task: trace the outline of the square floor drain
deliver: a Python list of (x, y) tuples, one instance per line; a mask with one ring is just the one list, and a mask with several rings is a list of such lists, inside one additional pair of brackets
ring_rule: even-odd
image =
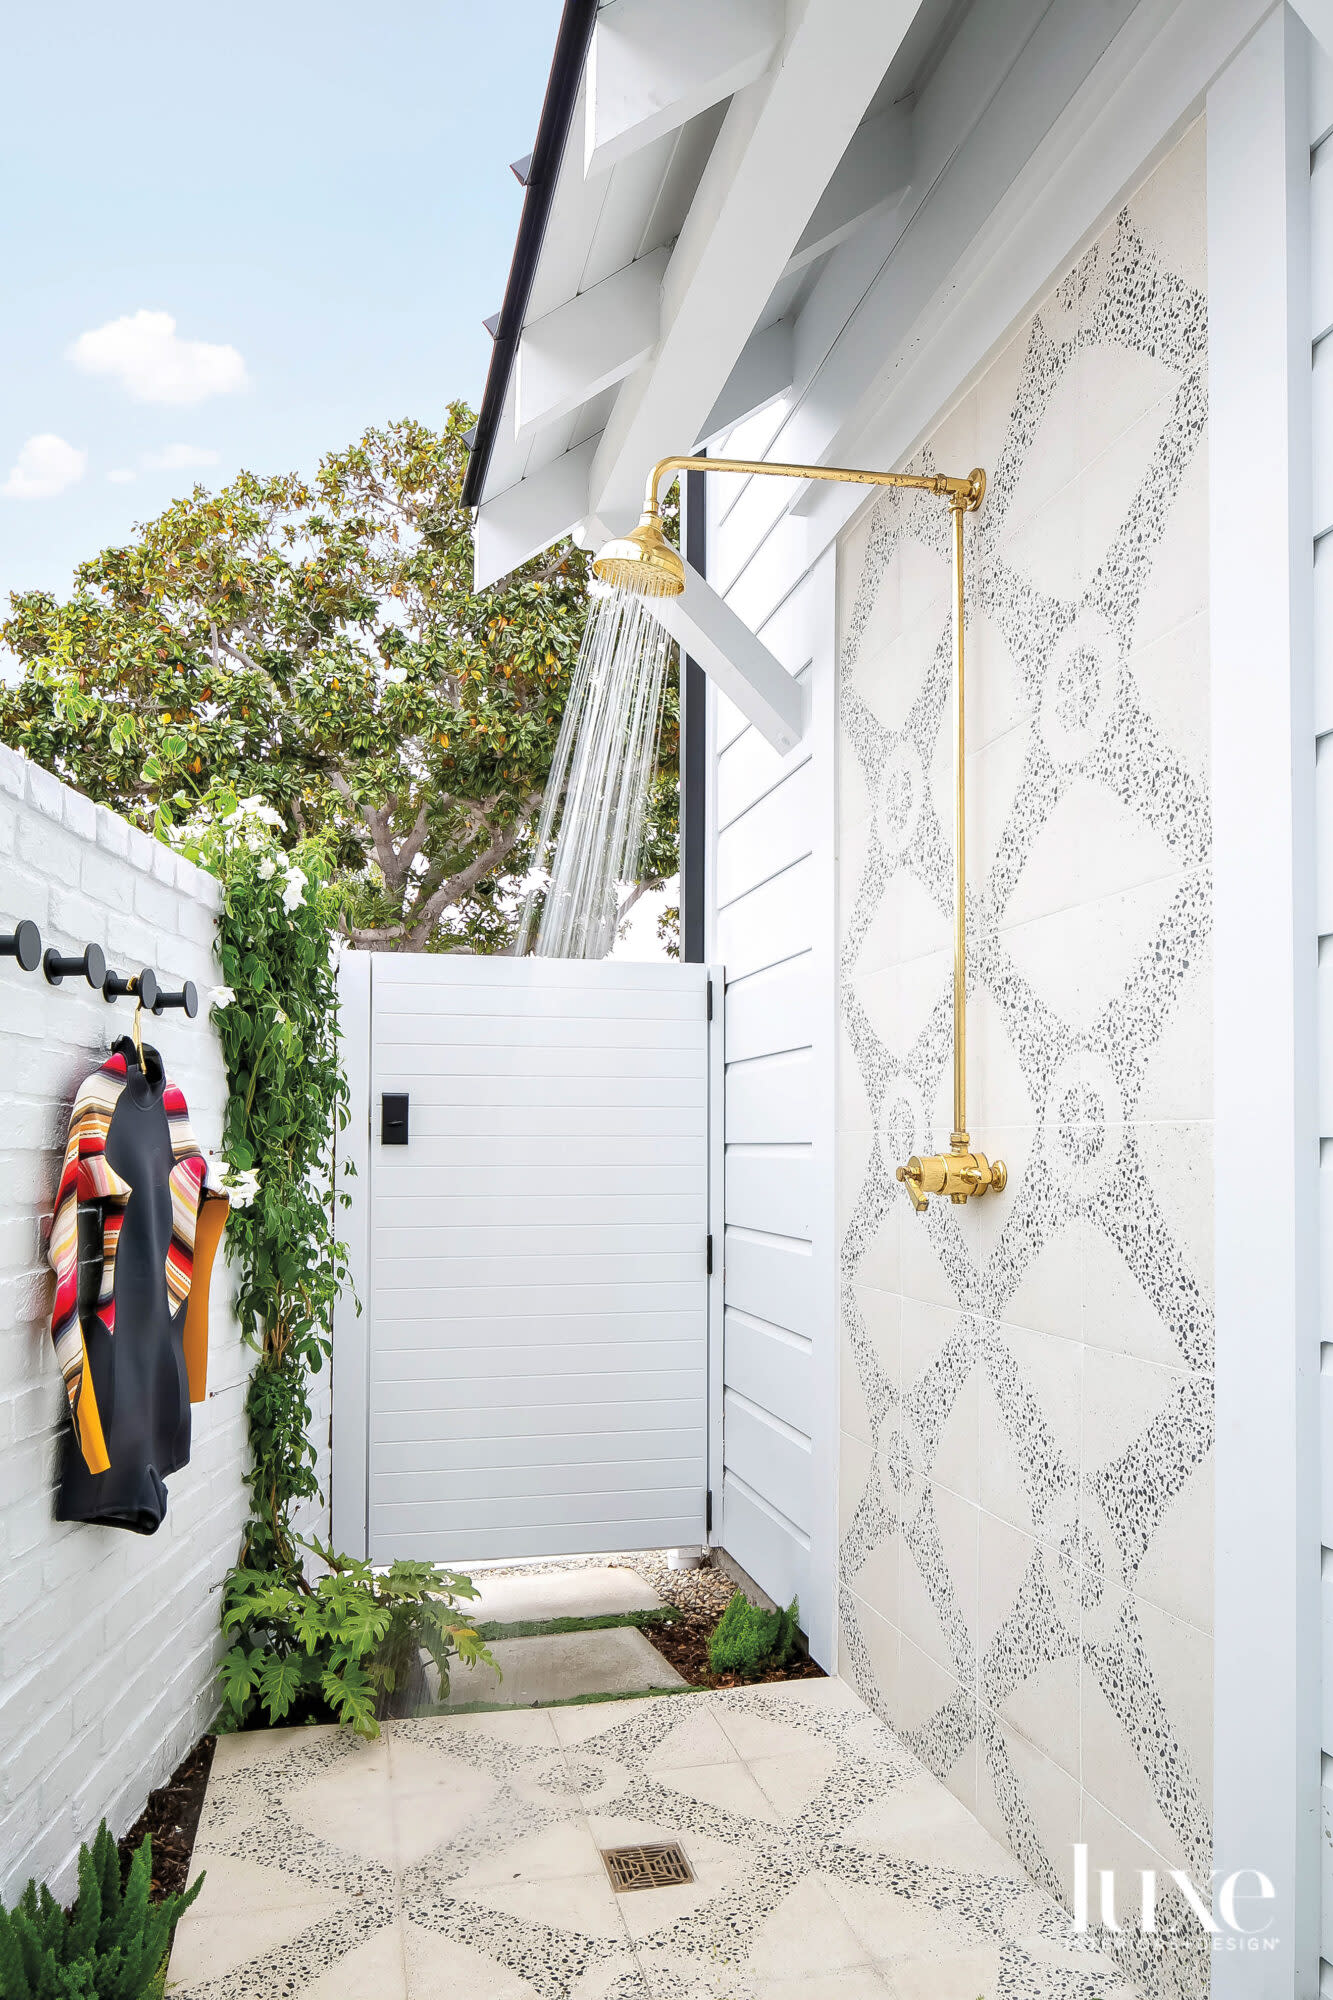
[(612, 1885), (617, 1893), (657, 1888), (694, 1882), (693, 1872), (681, 1846), (674, 1842), (629, 1846), (602, 1850), (602, 1858)]

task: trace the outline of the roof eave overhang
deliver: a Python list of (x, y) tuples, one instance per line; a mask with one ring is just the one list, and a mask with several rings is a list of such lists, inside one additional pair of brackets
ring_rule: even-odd
[(472, 448), (462, 488), (462, 504), (472, 508), (480, 502), (526, 314), (585, 67), (599, 0), (565, 0), (526, 183), (524, 201)]

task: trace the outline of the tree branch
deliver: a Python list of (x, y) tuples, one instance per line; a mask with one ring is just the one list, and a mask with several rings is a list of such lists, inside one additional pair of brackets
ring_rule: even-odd
[(286, 700), (281, 689), (271, 673), (253, 659), (242, 649), (237, 647), (227, 639), (219, 634), (217, 642), (222, 651), (247, 670), (263, 678), (278, 696), (280, 700)]
[(397, 857), (400, 874), (400, 881), (405, 880), (426, 838), (427, 826), (427, 809), (423, 802), (410, 833), (397, 849)]
[(428, 897), (415, 904), (403, 932), (420, 947), (444, 910), (470, 893), (481, 879), (502, 862), (524, 836), (528, 816), (540, 803), (542, 794), (534, 792), (524, 801), (525, 809), (505, 831), (497, 835), (488, 846), (463, 868), (448, 878)]
[(632, 889), (619, 908), (616, 917), (616, 929), (619, 930), (644, 894), (648, 892), (661, 890), (665, 885), (666, 877), (648, 877), (634, 885)]

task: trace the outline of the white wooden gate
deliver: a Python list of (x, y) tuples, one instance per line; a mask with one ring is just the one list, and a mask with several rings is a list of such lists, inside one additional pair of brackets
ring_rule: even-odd
[[(695, 965), (350, 954), (343, 964), (344, 1028), (353, 1094), (351, 1247), (363, 1314), (340, 1314), (334, 1357), (334, 1539), (382, 1561), (397, 1555), (461, 1561), (688, 1545), (704, 1541), (707, 1478), (709, 1166), (707, 968)], [(407, 1144), (383, 1127), (385, 1096), (407, 1095)]]

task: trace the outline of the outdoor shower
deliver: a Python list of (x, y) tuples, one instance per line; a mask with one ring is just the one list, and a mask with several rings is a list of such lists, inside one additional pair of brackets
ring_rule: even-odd
[(650, 473), (641, 521), (631, 533), (608, 543), (592, 563), (594, 575), (615, 593), (650, 598), (679, 595), (685, 590), (687, 573), (682, 557), (665, 540), (658, 494), (664, 477), (683, 471), (785, 477), (918, 490), (939, 496), (949, 503), (952, 531), (954, 734), (954, 811), (953, 1124), (948, 1153), (913, 1157), (895, 1170), (917, 1212), (927, 1209), (929, 1194), (943, 1195), (960, 1205), (973, 1196), (1002, 1191), (1007, 1183), (1006, 1165), (973, 1151), (966, 1125), (965, 740), (964, 617), (964, 517), (981, 505), (987, 480), (979, 468), (962, 478), (938, 474), (909, 474), (692, 456), (663, 458)]

